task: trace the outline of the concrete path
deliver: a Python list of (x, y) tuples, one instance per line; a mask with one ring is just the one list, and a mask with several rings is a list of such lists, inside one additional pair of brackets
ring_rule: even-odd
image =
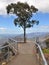
[[(36, 51), (34, 42), (27, 41), (29, 42), (22, 44), (19, 43), (18, 46), (19, 55), (15, 56), (15, 58), (12, 58), (14, 59), (7, 64), (9, 65), (38, 65), (38, 62), (36, 56)], [(15, 47), (16, 49), (16, 46)]]
[(35, 56), (30, 54), (21, 54), (17, 56), (10, 62), (9, 63), (8, 65), (38, 65), (37, 61)]

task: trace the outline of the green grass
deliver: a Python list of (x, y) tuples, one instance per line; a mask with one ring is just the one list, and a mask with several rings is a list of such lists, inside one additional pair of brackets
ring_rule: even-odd
[(49, 55), (49, 49), (43, 49), (43, 53), (48, 53)]

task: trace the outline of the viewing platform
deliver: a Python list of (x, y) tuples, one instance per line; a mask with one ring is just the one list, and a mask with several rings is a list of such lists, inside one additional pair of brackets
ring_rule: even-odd
[[(27, 40), (27, 42), (26, 43), (21, 43), (19, 42), (17, 43), (17, 41), (16, 40), (11, 39), (13, 41), (10, 43), (10, 42), (8, 42), (11, 48), (13, 48), (13, 51), (16, 53), (16, 55), (11, 57), (11, 59), (9, 59), (9, 57), (8, 57), (8, 63), (6, 65), (48, 65), (40, 47), (38, 44), (36, 45), (35, 41), (32, 41), (32, 40), (30, 41), (30, 40)], [(38, 53), (37, 53), (37, 49), (36, 46), (38, 47)], [(8, 53), (9, 53), (9, 49), (8, 49)], [(1, 64), (1, 65), (4, 65), (4, 64)], [(9, 55), (8, 55), (9, 56)]]
[[(39, 65), (36, 57), (36, 53), (35, 46), (34, 42), (29, 42), (25, 43), (21, 43), (23, 44), (18, 43), (18, 50), (19, 54), (16, 56), (15, 57), (12, 61), (7, 64), (10, 65)], [(16, 46), (15, 47), (16, 49)]]

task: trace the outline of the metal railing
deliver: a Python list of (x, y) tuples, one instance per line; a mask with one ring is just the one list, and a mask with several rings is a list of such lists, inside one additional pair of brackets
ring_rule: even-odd
[[(16, 55), (18, 52), (18, 45), (17, 41), (13, 40), (15, 39), (10, 39), (8, 43), (10, 44), (5, 46), (0, 46), (0, 54), (3, 56), (1, 58), (0, 56), (1, 62), (2, 63), (2, 61), (4, 61), (8, 62), (10, 59), (10, 51), (9, 47), (12, 48), (13, 52), (14, 50)], [(38, 43), (34, 44), (36, 45), (37, 53), (38, 58), (37, 56), (39, 64), (40, 65), (48, 65), (43, 53), (41, 47)], [(4, 51), (4, 48), (8, 48), (7, 49), (6, 53), (2, 51)], [(12, 42), (12, 43), (10, 42), (11, 40)], [(15, 45), (16, 44), (16, 45), (16, 49), (15, 46)], [(14, 43), (15, 43), (14, 45), (13, 43)], [(4, 55), (2, 55), (2, 54), (3, 54)], [(8, 58), (5, 58), (6, 57)], [(0, 64), (0, 65), (1, 65), (1, 64)]]
[[(40, 45), (39, 46), (38, 42), (37, 40), (36, 47), (37, 50), (38, 54), (37, 52), (38, 56), (39, 65), (48, 65), (44, 55)], [(10, 40), (13, 41), (17, 43), (17, 41), (12, 39)], [(17, 45), (17, 50), (18, 48), (18, 43)], [(19, 42), (19, 41), (18, 40), (18, 42)]]
[[(2, 65), (2, 62), (8, 62), (9, 60), (9, 45), (5, 45), (7, 46), (2, 46), (4, 47), (0, 46), (0, 65)], [(6, 52), (5, 49), (5, 48), (7, 48)]]
[(17, 41), (13, 39), (9, 39), (9, 43), (8, 41), (9, 44), (13, 49), (16, 53), (17, 55), (18, 53), (18, 45)]
[[(7, 41), (8, 45), (2, 46), (0, 46), (0, 65), (3, 63), (1, 62), (5, 62), (3, 61), (8, 62), (9, 62), (11, 57), (12, 57), (12, 55), (13, 51), (15, 54), (15, 56), (18, 52), (18, 46), (17, 42), (12, 39), (14, 43), (16, 43), (16, 49), (13, 45), (15, 44), (11, 44), (12, 43), (8, 42)], [(12, 53), (10, 52), (12, 51)]]
[(34, 44), (36, 45), (37, 56), (39, 64), (40, 65), (48, 65), (44, 55), (40, 45), (38, 43)]

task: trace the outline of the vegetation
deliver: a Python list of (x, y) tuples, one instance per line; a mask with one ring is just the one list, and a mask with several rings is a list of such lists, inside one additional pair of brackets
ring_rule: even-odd
[(3, 51), (1, 52), (7, 53), (8, 51), (8, 47), (7, 45), (9, 44), (6, 42), (1, 46), (5, 47), (3, 46), (7, 46), (7, 47), (1, 49)]
[[(16, 15), (16, 19), (14, 19), (14, 22), (15, 26), (19, 26), (20, 27), (21, 26), (23, 28), (24, 32), (24, 42), (26, 42), (26, 28), (34, 27), (32, 26), (35, 24), (37, 24), (38, 26), (39, 21), (33, 20), (32, 16), (33, 18), (33, 13), (35, 13), (39, 10), (33, 6), (34, 5), (30, 6), (26, 3), (22, 3), (18, 2), (14, 4), (14, 3), (9, 4), (6, 8), (7, 10), (8, 15), (10, 13), (11, 13)], [(32, 18), (32, 19), (31, 20), (31, 18)]]
[(13, 49), (8, 46), (10, 44), (7, 42), (6, 42), (1, 46), (5, 47), (3, 46), (7, 46), (7, 47), (1, 49), (1, 52), (5, 54), (4, 57), (5, 60), (8, 56), (8, 50), (10, 54), (11, 51), (13, 57), (13, 55), (15, 55), (14, 51), (12, 50)]
[(49, 47), (49, 39), (47, 39), (45, 40), (47, 47), (48, 49)]
[(47, 48), (43, 49), (43, 53), (45, 53), (49, 54), (49, 49), (45, 49)]

